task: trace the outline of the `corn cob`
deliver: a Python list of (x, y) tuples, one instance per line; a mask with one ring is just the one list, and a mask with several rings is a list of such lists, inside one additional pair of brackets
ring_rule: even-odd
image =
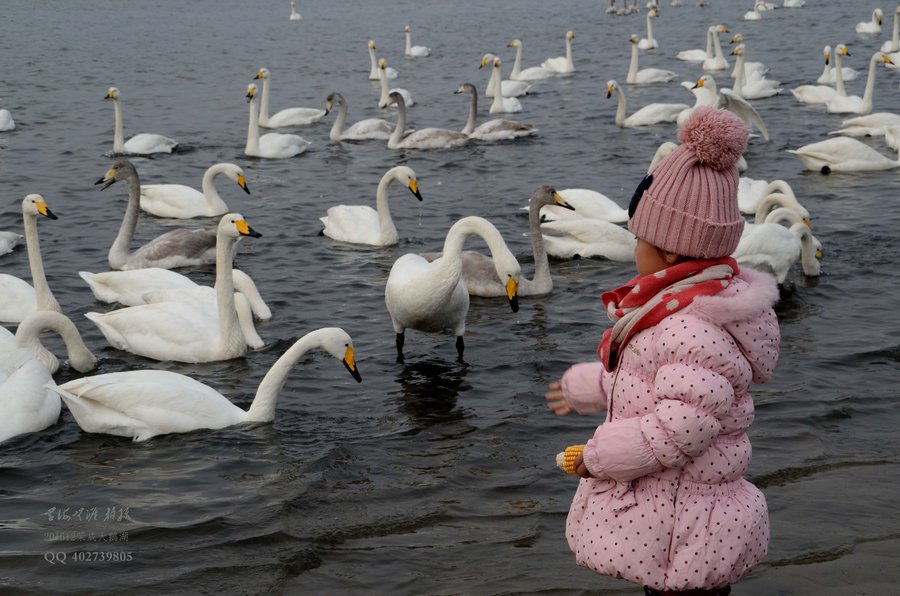
[(556, 463), (559, 468), (569, 474), (577, 474), (573, 466), (575, 459), (584, 451), (584, 445), (571, 445), (566, 448), (564, 452), (558, 453), (556, 457)]

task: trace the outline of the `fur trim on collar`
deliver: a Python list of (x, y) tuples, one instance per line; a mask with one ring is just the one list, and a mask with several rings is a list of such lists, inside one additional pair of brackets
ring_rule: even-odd
[(779, 292), (774, 278), (770, 275), (744, 267), (736, 278), (737, 282), (733, 283), (727, 288), (719, 293), (711, 296), (702, 296), (695, 299), (689, 308), (695, 316), (720, 324), (724, 324), (753, 319), (772, 306), (779, 299)]

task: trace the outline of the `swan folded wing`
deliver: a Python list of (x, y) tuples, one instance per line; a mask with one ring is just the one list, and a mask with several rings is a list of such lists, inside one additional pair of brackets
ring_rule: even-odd
[(274, 128), (290, 126), (296, 126), (314, 123), (322, 119), (326, 113), (324, 109), (296, 107), (294, 108), (286, 108), (269, 117), (267, 127)]
[(322, 219), (325, 226), (323, 233), (330, 238), (346, 242), (373, 244), (378, 242), (380, 231), (380, 224), (377, 211), (368, 206), (362, 205), (339, 205), (328, 208), (326, 217)]
[(0, 295), (4, 299), (0, 303), (0, 322), (11, 322), (18, 323), (37, 308), (37, 300), (34, 288), (24, 280), (8, 274), (0, 274)]
[(567, 68), (567, 61), (565, 57), (556, 57), (554, 58), (549, 58), (542, 62), (540, 66), (544, 69), (550, 71), (558, 73), (564, 72)]
[(755, 126), (760, 132), (765, 140), (769, 140), (767, 129), (761, 117), (752, 105), (744, 99), (734, 93), (729, 88), (719, 90), (720, 106), (731, 111), (747, 122)]
[(177, 145), (176, 141), (170, 138), (161, 135), (149, 133), (138, 133), (124, 143), (124, 151), (128, 154), (171, 153)]
[(161, 217), (169, 217), (182, 218), (186, 216), (217, 215), (225, 214), (227, 207), (219, 213), (209, 213), (206, 199), (203, 193), (186, 185), (172, 184), (141, 185), (140, 206), (143, 211)]
[(282, 158), (291, 157), (305, 151), (311, 143), (298, 135), (282, 133), (268, 133), (259, 138), (260, 153), (264, 156), (278, 158)]
[(645, 106), (635, 112), (626, 118), (623, 124), (628, 127), (639, 126), (643, 126), (661, 123), (675, 122), (682, 111), (691, 107), (685, 104), (663, 103), (653, 103)]
[(479, 126), (472, 132), (471, 137), (481, 140), (510, 140), (518, 137), (535, 135), (538, 131), (532, 124), (503, 119), (495, 119), (485, 122)]
[(385, 140), (389, 139), (394, 129), (394, 125), (382, 119), (376, 119), (372, 118), (356, 122), (345, 130), (341, 135), (342, 140), (367, 140), (372, 139)]
[(159, 236), (142, 246), (128, 257), (128, 261), (122, 269), (129, 270), (150, 267), (158, 267), (168, 269), (176, 267), (202, 265), (215, 263), (215, 253), (216, 237), (215, 233), (208, 230), (179, 228)]
[(47, 366), (32, 357), (29, 350), (20, 350), (25, 353), (25, 358), (17, 359), (17, 366), (6, 374), (0, 372), (0, 430), (0, 442), (20, 434), (40, 431), (56, 422), (60, 412), (59, 398), (45, 387), (45, 384), (54, 384)]
[(183, 275), (167, 269), (156, 267), (96, 273), (84, 271), (79, 271), (79, 275), (87, 282), (96, 299), (108, 303), (116, 302), (128, 306), (144, 305), (143, 294), (149, 291), (157, 289), (170, 289), (196, 287), (196, 283)]
[(637, 72), (636, 77), (636, 84), (643, 84), (657, 82), (667, 82), (673, 79), (677, 76), (674, 72), (666, 70), (654, 68), (646, 68)]
[(413, 132), (402, 140), (400, 144), (401, 147), (411, 149), (439, 149), (456, 147), (469, 141), (469, 135), (461, 132), (437, 128), (427, 128)]

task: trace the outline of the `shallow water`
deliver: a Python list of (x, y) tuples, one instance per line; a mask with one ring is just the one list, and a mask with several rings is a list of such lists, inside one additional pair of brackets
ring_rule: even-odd
[[(552, 263), (555, 291), (547, 297), (523, 298), (515, 315), (502, 300), (473, 299), (467, 322), (466, 364), (456, 363), (453, 338), (408, 332), (405, 365), (395, 363), (393, 330), (382, 299), (392, 261), (404, 253), (438, 250), (451, 223), (465, 214), (490, 218), (531, 275), (526, 217), (520, 209), (538, 184), (597, 189), (625, 205), (660, 142), (675, 139), (673, 125), (621, 130), (614, 126), (615, 102), (604, 97), (607, 79), (625, 80), (631, 33), (644, 34), (644, 16), (616, 17), (604, 14), (605, 3), (487, 2), (302, 2), (300, 24), (288, 22), (289, 3), (160, 2), (125, 5), (88, 0), (76, 3), (21, 2), (7, 7), (3, 52), (7, 81), (0, 100), (18, 122), (16, 131), (0, 134), (0, 229), (18, 229), (22, 196), (41, 192), (60, 220), (38, 222), (50, 286), (108, 372), (155, 366), (182, 372), (210, 384), (245, 408), (264, 372), (294, 339), (320, 326), (341, 326), (353, 336), (364, 381), (358, 386), (329, 356), (311, 355), (297, 366), (280, 396), (275, 423), (160, 437), (145, 443), (82, 433), (66, 410), (55, 427), (4, 443), (0, 464), (2, 507), (0, 581), (7, 593), (170, 591), (181, 593), (637, 593), (635, 587), (579, 569), (566, 544), (562, 527), (576, 483), (553, 468), (554, 454), (566, 445), (583, 441), (601, 419), (551, 416), (542, 403), (546, 386), (574, 362), (591, 359), (606, 323), (597, 296), (633, 275), (632, 266), (596, 259)], [(787, 90), (820, 75), (822, 45), (846, 42), (852, 55), (844, 64), (864, 71), (869, 55), (890, 35), (890, 18), (877, 39), (855, 35), (853, 23), (867, 19), (876, 2), (814, 3), (804, 9), (769, 12), (756, 24), (739, 20), (748, 8), (718, 1), (708, 9), (663, 7), (653, 29), (661, 49), (641, 55), (642, 65), (674, 69), (682, 80), (697, 80), (701, 67), (673, 59), (677, 50), (703, 46), (705, 26), (721, 21), (746, 38), (748, 60), (764, 61), (786, 90), (780, 96), (755, 102), (772, 136), (750, 141), (748, 177), (787, 180), (809, 210), (825, 252), (821, 278), (808, 279), (795, 269), (778, 310), (783, 332), (782, 358), (774, 381), (757, 389), (751, 477), (765, 492), (772, 516), (769, 560), (740, 585), (740, 595), (859, 593), (877, 577), (895, 580), (900, 524), (894, 506), (898, 483), (897, 320), (898, 171), (824, 176), (807, 172), (784, 150), (819, 140), (842, 119), (816, 107), (800, 107)], [(257, 328), (267, 345), (243, 359), (202, 365), (159, 364), (109, 348), (83, 313), (112, 307), (96, 302), (76, 271), (102, 271), (127, 200), (124, 184), (100, 192), (93, 184), (108, 168), (114, 115), (103, 95), (111, 84), (122, 91), (126, 137), (141, 131), (164, 133), (183, 145), (176, 154), (133, 159), (144, 181), (196, 184), (211, 163), (230, 160), (246, 169), (251, 196), (223, 183), (219, 192), (264, 237), (242, 243), (236, 265), (252, 275), (275, 315)], [(306, 154), (286, 161), (245, 158), (246, 86), (261, 65), (273, 71), (273, 107), (321, 106), (330, 90), (340, 90), (350, 102), (350, 121), (377, 116), (378, 86), (369, 81), (366, 43), (371, 37), (417, 102), (408, 112), (411, 126), (459, 128), (465, 121), (469, 102), (451, 92), (468, 80), (483, 88), (489, 73), (477, 69), (483, 52), (495, 51), (511, 69), (510, 38), (523, 39), (526, 67), (562, 53), (565, 30), (575, 30), (575, 75), (539, 83), (514, 118), (536, 124), (538, 138), (446, 151), (388, 151), (382, 142), (336, 145), (327, 140), (332, 118), (298, 132), (314, 143)], [(331, 204), (373, 204), (376, 184), (385, 170), (402, 163), (417, 171), (423, 203), (397, 188), (390, 195), (400, 246), (377, 249), (344, 245), (319, 236), (320, 218)], [(653, 101), (693, 103), (685, 89), (673, 83), (628, 89), (630, 110)], [(878, 69), (874, 111), (896, 110), (898, 73)], [(212, 221), (176, 222), (141, 215), (137, 239), (144, 241), (173, 226), (209, 226)], [(413, 42), (433, 48), (429, 59), (404, 60), (402, 26), (413, 26)], [(28, 277), (25, 251), (0, 257), (1, 271)], [(120, 560), (77, 561), (79, 551), (117, 553)], [(211, 267), (189, 271), (195, 280), (212, 284)], [(116, 534), (113, 543), (91, 538), (91, 533)], [(862, 79), (847, 84), (849, 93), (862, 93)], [(63, 366), (58, 383), (78, 375)], [(479, 120), (488, 118), (482, 97)]]

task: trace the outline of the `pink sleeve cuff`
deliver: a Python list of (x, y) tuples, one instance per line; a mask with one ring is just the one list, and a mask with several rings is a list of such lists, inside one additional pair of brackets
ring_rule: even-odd
[(574, 365), (568, 369), (562, 378), (562, 391), (567, 403), (572, 409), (581, 414), (603, 411), (607, 410), (607, 398), (602, 388), (601, 379), (605, 371), (601, 362), (589, 362)]

